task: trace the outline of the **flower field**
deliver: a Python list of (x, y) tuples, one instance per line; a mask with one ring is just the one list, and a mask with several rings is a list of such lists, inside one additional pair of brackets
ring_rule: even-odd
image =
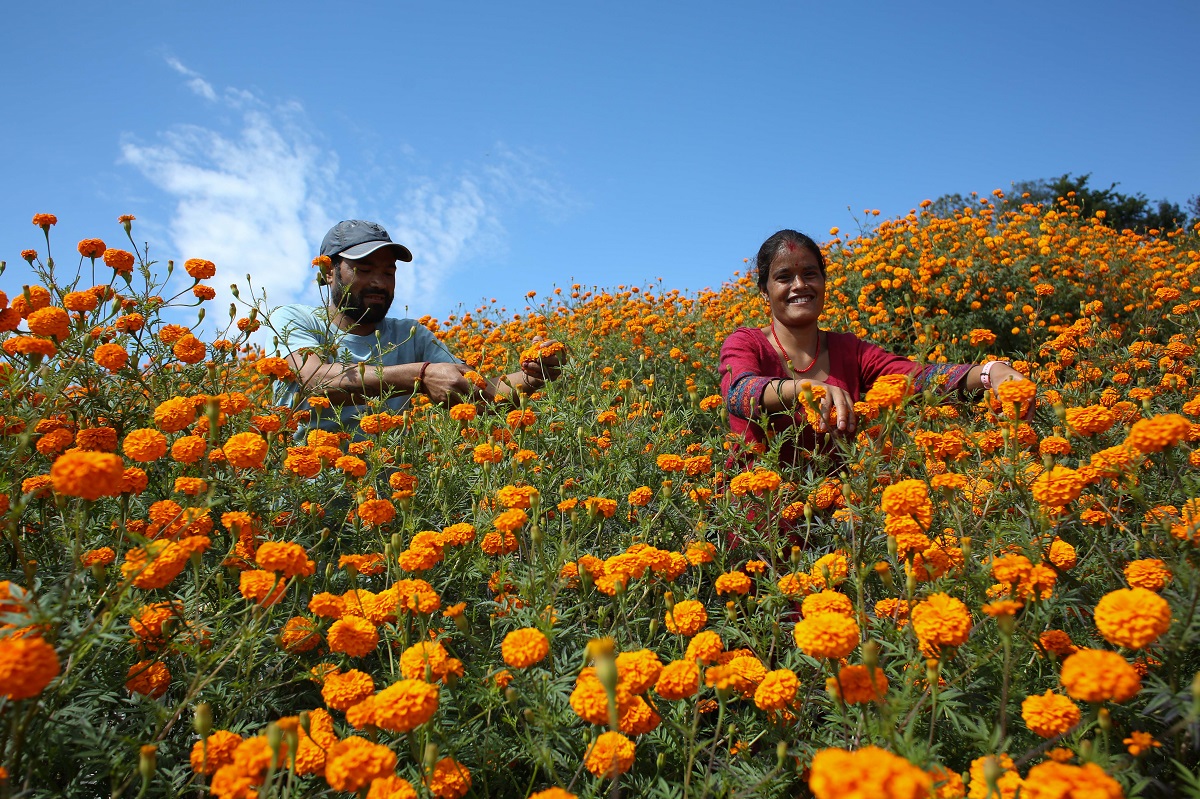
[(506, 797), (1091, 797), (1200, 795), (1200, 339), (1199, 231), (1134, 234), (1079, 215), (1069, 198), (1046, 208), (996, 194), (944, 219), (921, 210), (830, 243), (826, 329), (847, 331), (927, 361), (976, 362), (1003, 356), (1035, 381), (1003, 383), (1001, 397), (947, 405), (884, 380), (857, 405), (860, 433), (798, 469), (778, 468), (779, 438), (751, 460), (728, 435), (716, 366), (721, 341), (736, 327), (765, 324), (765, 305), (746, 274), (696, 296), (660, 287), (552, 288), (515, 318), (489, 310), (423, 321), (480, 374), (502, 375), (536, 354), (535, 335), (568, 345), (565, 374), (519, 406), (415, 406), (363, 417), (361, 435), (303, 431), (318, 397), (299, 408), (275, 407), (275, 388), (291, 371), (272, 344), (268, 308), (244, 285), (232, 313), (209, 307), (224, 268), (196, 257), (173, 271), (135, 247), (130, 216), (111, 229), (129, 251), (92, 238), (78, 243), (78, 269), (53, 264), (55, 217), (38, 213), (25, 256), (42, 282), (0, 292), (0, 520), (0, 794), (13, 796)]

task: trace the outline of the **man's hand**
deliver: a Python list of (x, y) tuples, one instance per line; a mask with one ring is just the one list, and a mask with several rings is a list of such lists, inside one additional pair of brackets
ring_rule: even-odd
[(527, 350), (522, 352), (521, 371), (530, 381), (535, 381), (539, 385), (545, 381), (557, 379), (561, 375), (562, 367), (566, 360), (566, 348), (562, 343), (554, 340), (543, 341), (540, 337), (534, 337), (532, 346)]
[(464, 376), (470, 369), (467, 365), (448, 363), (430, 363), (425, 371), (420, 390), (428, 395), (432, 402), (452, 404), (470, 395), (478, 389)]

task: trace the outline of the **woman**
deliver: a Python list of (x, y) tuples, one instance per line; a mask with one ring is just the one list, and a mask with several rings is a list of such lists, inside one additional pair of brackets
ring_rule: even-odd
[[(967, 394), (997, 387), (1001, 382), (1027, 379), (1007, 363), (919, 365), (850, 334), (822, 331), (817, 324), (825, 302), (826, 266), (821, 250), (811, 238), (794, 230), (781, 230), (763, 242), (756, 259), (758, 288), (770, 306), (770, 323), (762, 328), (739, 328), (724, 341), (720, 357), (721, 384), (733, 431), (742, 435), (751, 449), (762, 449), (768, 437), (757, 420), (765, 413), (774, 433), (805, 423), (803, 390), (823, 389), (818, 423), (804, 428), (780, 449), (780, 463), (795, 464), (803, 451), (818, 450), (817, 433), (851, 436), (857, 431), (853, 406), (880, 376), (892, 374), (910, 375), (916, 392), (931, 387), (935, 392)], [(836, 427), (829, 429), (830, 409), (835, 411)], [(829, 440), (820, 449), (833, 450)]]

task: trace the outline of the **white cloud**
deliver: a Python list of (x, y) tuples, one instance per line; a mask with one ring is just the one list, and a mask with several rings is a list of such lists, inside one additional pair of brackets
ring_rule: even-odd
[[(199, 125), (177, 125), (147, 144), (128, 135), (122, 145), (122, 159), (175, 202), (168, 234), (178, 258), (205, 257), (218, 265), (218, 276), (211, 282), (219, 296), (209, 309), (222, 327), (233, 281), (244, 291), (247, 272), (258, 293), (265, 288), (270, 308), (289, 302), (319, 302), (310, 263), (327, 228), (339, 219), (375, 213), (395, 238), (413, 250), (416, 261), (398, 274), (396, 313), (406, 304), (416, 315), (442, 311), (441, 289), (457, 268), (485, 251), (491, 255), (504, 251), (506, 234), (500, 213), (528, 203), (553, 218), (573, 205), (550, 181), (540, 176), (546, 166), (530, 154), (498, 145), (483, 165), (462, 165), (439, 178), (411, 173), (397, 184), (355, 186), (339, 175), (339, 155), (313, 138), (314, 125), (298, 102), (271, 105), (250, 92), (235, 88), (215, 89), (201, 75), (174, 58), (166, 58), (168, 66), (186, 78), (191, 91), (222, 108), (237, 122), (227, 131)], [(415, 160), (412, 152), (398, 144), (382, 157)], [(391, 174), (405, 174), (405, 164), (385, 164)]]

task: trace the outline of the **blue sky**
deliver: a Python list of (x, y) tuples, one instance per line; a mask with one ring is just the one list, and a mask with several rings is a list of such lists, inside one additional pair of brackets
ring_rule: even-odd
[(1195, 2), (1106, 3), (890, 3), (404, 2), (354, 3), (134, 0), (118, 4), (14, 4), (5, 10), (1, 91), (4, 189), (0, 194), (0, 257), (9, 263), (0, 285), (11, 296), (29, 277), (19, 251), (45, 245), (28, 220), (39, 211), (59, 215), (53, 238), (59, 263), (75, 264), (75, 242), (92, 236), (121, 247), (117, 214), (136, 214), (135, 234), (159, 258), (207, 257), (217, 263), (219, 288), (252, 273), (273, 304), (316, 299), (308, 265), (327, 226), (347, 216), (377, 219), (412, 249), (417, 260), (402, 277), (395, 309), (442, 316), (490, 297), (521, 311), (524, 292), (577, 282), (608, 287), (662, 278), (665, 286), (693, 290), (721, 284), (776, 228), (793, 226), (824, 239), (831, 225), (851, 230), (866, 207), (894, 216), (946, 192), (983, 192), (1023, 179), (1092, 171), (1093, 183), (1183, 202), (1200, 191), (1200, 111), (1193, 67), (1200, 8)]

